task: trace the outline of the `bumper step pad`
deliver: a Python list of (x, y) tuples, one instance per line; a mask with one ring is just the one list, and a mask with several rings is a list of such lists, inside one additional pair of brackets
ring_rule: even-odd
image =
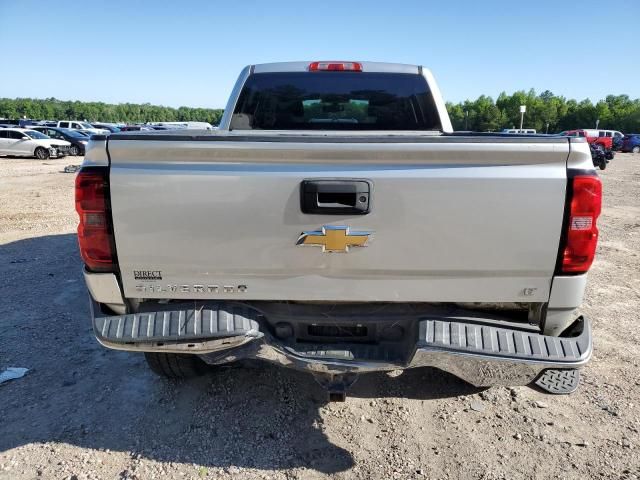
[(481, 324), (474, 324), (463, 322), (428, 319), (420, 322), (418, 347), (442, 349), (452, 352), (481, 355), (487, 357), (511, 359), (549, 363), (559, 363), (558, 367), (564, 366), (568, 363), (582, 363), (591, 356), (591, 335), (589, 323), (582, 319), (582, 333), (575, 337), (553, 337), (525, 331), (516, 330)]
[(258, 314), (254, 309), (238, 306), (219, 308), (214, 306), (207, 308), (152, 312), (94, 318), (94, 330), (97, 337), (112, 343), (157, 342), (182, 342), (238, 336), (245, 336), (251, 333), (259, 331), (259, 325), (256, 319)]
[(534, 382), (535, 385), (546, 392), (553, 394), (568, 394), (573, 392), (578, 388), (580, 379), (580, 371), (576, 369), (566, 369), (562, 370), (558, 369), (550, 369), (544, 371)]

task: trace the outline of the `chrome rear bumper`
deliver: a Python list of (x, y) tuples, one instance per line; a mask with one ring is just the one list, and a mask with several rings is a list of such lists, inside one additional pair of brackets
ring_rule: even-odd
[(277, 338), (261, 313), (242, 305), (229, 305), (206, 308), (163, 311), (111, 316), (104, 316), (92, 304), (92, 312), (94, 332), (99, 342), (109, 348), (128, 351), (185, 353), (196, 354), (209, 364), (222, 364), (246, 358), (259, 359), (284, 366), (305, 370), (315, 374), (332, 376), (384, 370), (392, 370), (428, 366), (448, 372), (478, 387), (497, 385), (513, 386), (530, 384), (546, 370), (578, 369), (588, 362), (592, 353), (591, 325), (587, 318), (581, 316), (571, 330), (578, 333), (571, 337), (554, 337), (514, 328), (505, 328), (483, 320), (421, 316), (413, 324), (416, 330), (407, 334), (412, 336), (402, 349), (364, 343), (298, 344)]

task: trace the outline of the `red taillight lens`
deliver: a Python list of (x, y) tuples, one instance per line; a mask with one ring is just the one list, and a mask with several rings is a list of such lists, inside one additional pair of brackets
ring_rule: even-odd
[(110, 223), (110, 212), (108, 206), (108, 182), (106, 169), (93, 169), (89, 170), (81, 170), (77, 175), (75, 185), (75, 196), (76, 210), (79, 216), (78, 235), (80, 252), (83, 260), (88, 269), (96, 271), (112, 271), (115, 263), (115, 257), (113, 245), (113, 235)]
[(590, 267), (594, 258), (597, 244), (598, 232), (596, 221), (601, 211), (602, 191), (602, 185), (600, 179), (596, 176), (579, 175), (571, 178), (570, 193), (569, 218), (567, 224), (567, 228), (565, 244), (562, 254), (562, 273), (585, 273)]
[(362, 64), (357, 62), (312, 62), (309, 66), (309, 71), (347, 71), (362, 72)]

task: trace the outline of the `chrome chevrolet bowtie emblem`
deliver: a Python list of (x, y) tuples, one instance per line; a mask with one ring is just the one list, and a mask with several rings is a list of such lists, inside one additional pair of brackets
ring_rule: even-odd
[(344, 253), (349, 252), (350, 247), (366, 247), (372, 232), (351, 232), (348, 226), (323, 226), (321, 230), (304, 232), (300, 236), (296, 245), (311, 246), (321, 246), (323, 252)]

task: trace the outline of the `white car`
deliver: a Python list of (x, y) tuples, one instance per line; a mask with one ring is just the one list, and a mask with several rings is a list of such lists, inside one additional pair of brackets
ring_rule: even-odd
[(109, 134), (110, 132), (106, 129), (94, 128), (90, 123), (78, 121), (57, 121), (57, 127), (83, 131), (94, 134)]
[(60, 158), (67, 155), (71, 144), (67, 141), (54, 139), (34, 130), (23, 129), (19, 128), (9, 128), (7, 129), (0, 129), (0, 155), (23, 156), (32, 156), (41, 159), (46, 159), (50, 157), (56, 157)]
[(524, 129), (504, 129), (503, 128), (502, 133), (515, 134), (535, 134), (538, 132), (534, 129), (526, 129), (522, 128)]

